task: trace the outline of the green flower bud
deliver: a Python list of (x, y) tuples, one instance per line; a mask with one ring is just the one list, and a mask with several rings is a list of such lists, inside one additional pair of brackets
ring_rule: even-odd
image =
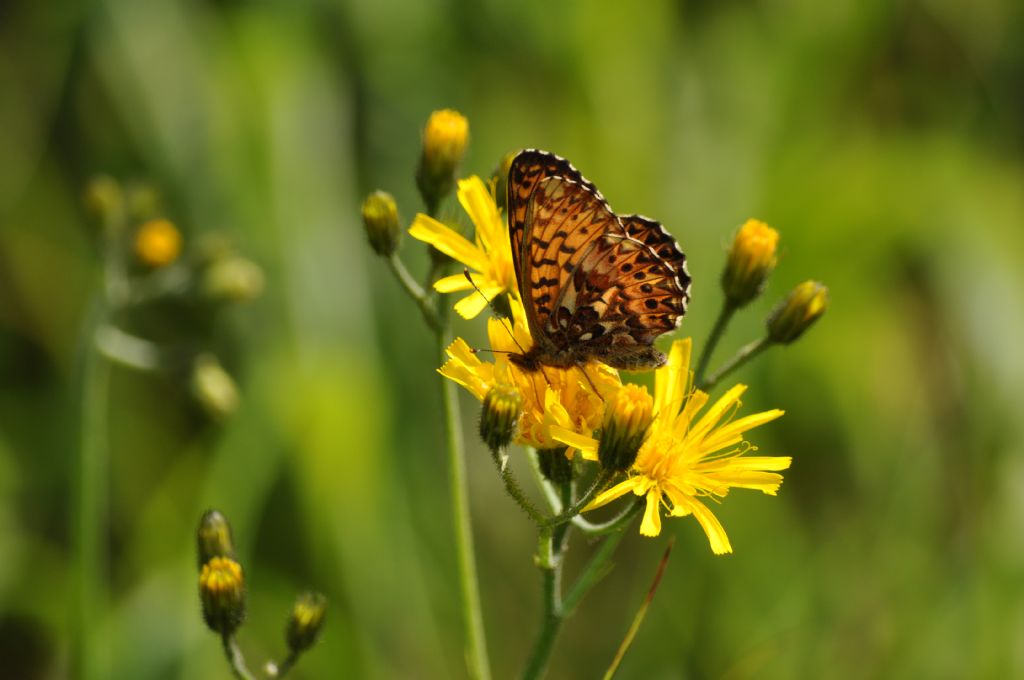
[(827, 309), (829, 303), (828, 288), (819, 282), (808, 280), (795, 287), (785, 299), (774, 308), (767, 318), (768, 337), (772, 342), (786, 344), (793, 342), (803, 334)]
[(321, 593), (307, 592), (298, 596), (290, 613), (285, 632), (287, 644), (290, 650), (297, 653), (304, 651), (315, 643), (323, 627), (326, 611), (326, 599)]
[(568, 483), (572, 480), (574, 471), (572, 460), (566, 457), (566, 447), (557, 447), (559, 448), (541, 449), (537, 451), (539, 468), (546, 479), (557, 485)]
[(489, 448), (496, 451), (505, 447), (511, 442), (521, 413), (522, 399), (518, 392), (513, 388), (505, 386), (497, 386), (490, 389), (483, 401), (480, 418), (479, 427), (480, 436)]
[(238, 303), (253, 300), (262, 293), (264, 282), (263, 270), (252, 261), (237, 255), (228, 255), (223, 257), (215, 258), (203, 272), (200, 289), (203, 296), (213, 301)]
[(598, 449), (598, 458), (604, 468), (618, 472), (625, 471), (631, 468), (644, 441), (653, 419), (653, 402), (646, 388), (632, 384), (627, 384), (617, 391), (606, 407)]
[(195, 359), (191, 380), (191, 391), (198, 403), (211, 418), (216, 421), (223, 421), (237, 410), (240, 399), (238, 389), (234, 380), (223, 367), (215, 356), (208, 354), (202, 354)]
[(468, 120), (458, 112), (448, 108), (431, 113), (423, 132), (422, 151), (416, 177), (419, 190), (430, 212), (434, 212), (441, 199), (453, 189), (456, 170), (464, 155), (468, 142), (469, 127)]
[(201, 518), (197, 532), (197, 551), (200, 568), (215, 557), (226, 557), (234, 559), (235, 554), (231, 528), (226, 518), (218, 511), (212, 509), (206, 511)]
[(362, 206), (362, 216), (367, 236), (373, 250), (380, 256), (389, 257), (397, 250), (400, 240), (401, 233), (396, 202), (391, 195), (383, 191), (375, 191), (366, 198)]
[(92, 179), (85, 188), (83, 195), (83, 202), (87, 211), (96, 217), (104, 225), (112, 226), (121, 222), (123, 218), (125, 197), (121, 185), (117, 180), (105, 175), (101, 175)]
[(241, 566), (229, 557), (214, 557), (202, 567), (199, 582), (200, 595), (204, 620), (210, 629), (222, 635), (232, 635), (245, 619), (245, 584)]
[(769, 276), (776, 266), (777, 260), (776, 254), (779, 236), (778, 232), (761, 221), (750, 219), (738, 231), (728, 253), (726, 267), (722, 277), (722, 287), (728, 301), (733, 307), (742, 307), (760, 295)]

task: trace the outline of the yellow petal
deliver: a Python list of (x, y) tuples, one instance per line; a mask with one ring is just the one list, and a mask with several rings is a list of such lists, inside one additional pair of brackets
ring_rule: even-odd
[(482, 180), (477, 175), (458, 181), (458, 200), (476, 227), (477, 237), (485, 248), (491, 249), (497, 244), (498, 238), (497, 230), (501, 228), (503, 221), (491, 196)]
[(445, 225), (424, 214), (418, 214), (409, 230), (411, 236), (430, 244), (443, 253), (464, 264), (478, 271), (486, 270), (488, 261), (485, 254), (478, 248), (464, 237)]
[(743, 433), (780, 417), (785, 413), (779, 409), (772, 410), (750, 415), (733, 420), (710, 434), (703, 443), (702, 448), (706, 453), (714, 452), (736, 443), (740, 440)]
[(583, 510), (585, 512), (598, 508), (630, 492), (637, 493), (638, 483), (640, 478), (634, 477), (623, 481), (597, 495)]
[(738, 384), (729, 389), (700, 419), (691, 430), (691, 435), (695, 437), (702, 437), (710, 431), (718, 422), (726, 412), (738, 403), (740, 397), (748, 387), (742, 384)]
[(703, 504), (695, 499), (692, 499), (689, 504), (691, 510), (708, 537), (713, 553), (717, 555), (731, 553), (732, 549), (727, 535), (723, 527), (715, 515)]
[(459, 300), (453, 308), (465, 319), (473, 319), (489, 305), (489, 301), (502, 292), (502, 288), (491, 286), (481, 286), (479, 291), (474, 290), (468, 295)]
[(460, 274), (452, 275), (438, 279), (434, 284), (434, 289), (441, 293), (448, 293), (472, 289), (472, 286), (463, 273)]
[(597, 460), (598, 440), (563, 427), (554, 425), (550, 427), (550, 431), (552, 438), (572, 448), (579, 450), (587, 460)]
[(679, 411), (687, 391), (687, 385), (689, 378), (689, 365), (692, 346), (691, 338), (673, 341), (666, 366), (658, 370), (655, 375), (655, 398), (654, 407), (659, 419), (669, 423)]
[(660, 504), (660, 495), (656, 490), (652, 489), (646, 496), (646, 506), (640, 529), (641, 535), (652, 537), (659, 536), (661, 529)]

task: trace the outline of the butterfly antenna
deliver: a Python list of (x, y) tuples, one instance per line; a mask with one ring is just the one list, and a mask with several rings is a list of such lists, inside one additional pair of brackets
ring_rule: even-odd
[(578, 364), (577, 365), (581, 372), (596, 395), (601, 399), (602, 403), (605, 403), (605, 399), (598, 389), (586, 370), (586, 363)]
[[(505, 329), (511, 339), (520, 351), (520, 355), (526, 354), (525, 350), (516, 338), (512, 330), (507, 321), (507, 318), (500, 313), (492, 299), (487, 298), (473, 280), (468, 268), (464, 268), (463, 273), (467, 280), (476, 291), (485, 301), (488, 306)], [(479, 350), (473, 349), (474, 353), (481, 351), (489, 351), (493, 353), (517, 354), (515, 352), (496, 350)]]

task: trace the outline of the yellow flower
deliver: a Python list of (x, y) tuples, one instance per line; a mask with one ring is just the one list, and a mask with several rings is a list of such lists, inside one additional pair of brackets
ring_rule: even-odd
[(825, 313), (829, 302), (828, 289), (823, 284), (809, 279), (795, 287), (784, 300), (773, 309), (767, 320), (768, 335), (772, 342), (787, 344), (794, 341)]
[(171, 263), (177, 258), (181, 251), (182, 239), (180, 233), (173, 223), (165, 219), (154, 219), (146, 222), (138, 228), (135, 239), (135, 252), (141, 262), (151, 267), (160, 267)]
[(441, 167), (449, 172), (453, 171), (463, 156), (468, 142), (469, 130), (468, 120), (460, 112), (450, 109), (443, 109), (432, 112), (423, 131), (423, 155), (427, 162)]
[(516, 280), (512, 265), (511, 248), (507, 226), (484, 182), (477, 176), (459, 181), (457, 196), (475, 226), (475, 243), (470, 241), (442, 223), (424, 214), (418, 214), (409, 230), (411, 236), (427, 243), (468, 267), (480, 293), (476, 292), (461, 272), (436, 281), (433, 288), (442, 293), (470, 290), (470, 294), (456, 303), (455, 310), (466, 319), (474, 318), (487, 306), (487, 302), (506, 291), (516, 291)]
[(732, 305), (743, 306), (758, 296), (763, 289), (767, 278), (776, 266), (777, 258), (776, 254), (779, 237), (778, 232), (760, 220), (750, 219), (737, 232), (728, 254), (726, 268), (722, 277), (723, 290)]
[[(501, 386), (514, 389), (522, 397), (522, 410), (515, 442), (541, 449), (563, 446), (553, 435), (553, 431), (589, 437), (601, 424), (606, 399), (622, 387), (617, 372), (601, 363), (566, 369), (544, 366), (541, 371), (527, 372), (509, 360), (508, 353), (518, 353), (528, 350), (532, 344), (521, 304), (514, 298), (510, 298), (514, 321), (511, 331), (504, 321), (492, 318), (488, 320), (489, 341), (496, 355), (493, 362), (482, 361), (460, 337), (447, 348), (449, 359), (439, 370), (441, 374), (463, 386), (482, 402), (492, 387)], [(596, 460), (596, 449), (584, 456)]]
[[(691, 388), (692, 375), (689, 370), (691, 340), (685, 339), (673, 343), (667, 365), (656, 371), (654, 406), (656, 415), (628, 479), (599, 494), (585, 510), (597, 508), (630, 492), (646, 499), (646, 508), (640, 530), (646, 537), (660, 534), (662, 506), (670, 516), (693, 515), (703, 528), (715, 554), (730, 553), (732, 549), (723, 527), (702, 499), (717, 501), (727, 495), (731, 488), (749, 488), (775, 495), (783, 479), (778, 471), (788, 469), (791, 457), (745, 456), (755, 448), (743, 439), (743, 433), (781, 416), (783, 411), (776, 409), (733, 419), (746, 385), (735, 385), (698, 419), (698, 414), (708, 401), (708, 394)], [(586, 453), (597, 449), (598, 441), (560, 434), (557, 439)]]
[(241, 623), (245, 614), (245, 584), (241, 566), (230, 557), (214, 557), (202, 567), (199, 582), (200, 596), (204, 617), (209, 627), (216, 632), (227, 635), (235, 631)]

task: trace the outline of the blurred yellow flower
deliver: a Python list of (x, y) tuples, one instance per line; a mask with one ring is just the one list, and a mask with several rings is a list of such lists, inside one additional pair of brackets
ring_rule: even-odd
[[(542, 371), (527, 372), (509, 360), (508, 353), (517, 354), (529, 349), (532, 344), (521, 304), (514, 298), (510, 298), (514, 322), (510, 330), (503, 320), (491, 318), (488, 322), (488, 331), (491, 348), (495, 351), (494, 362), (482, 361), (463, 339), (458, 338), (447, 349), (449, 360), (438, 370), (441, 374), (461, 385), (483, 401), (491, 388), (499, 385), (516, 390), (522, 398), (522, 413), (515, 442), (541, 449), (559, 447), (561, 443), (552, 436), (553, 430), (588, 437), (601, 425), (606, 399), (614, 394), (621, 386), (617, 371), (598, 363), (565, 369), (544, 366)], [(585, 457), (596, 459), (596, 449)]]
[(150, 220), (141, 225), (136, 234), (134, 246), (136, 255), (141, 262), (151, 267), (159, 267), (167, 265), (176, 260), (180, 253), (182, 242), (181, 234), (172, 222), (163, 218)]
[(471, 242), (460, 234), (428, 215), (418, 213), (409, 230), (411, 236), (427, 243), (469, 268), (474, 282), (481, 292), (476, 292), (462, 273), (440, 278), (433, 287), (442, 293), (470, 290), (471, 293), (456, 303), (455, 310), (467, 320), (476, 317), (487, 305), (488, 301), (507, 291), (513, 292), (517, 290), (507, 226), (495, 203), (493, 196), (479, 176), (458, 181), (457, 197), (475, 226), (475, 242)]
[(464, 155), (469, 135), (469, 123), (465, 116), (452, 109), (443, 109), (432, 112), (423, 131), (423, 154), (427, 162), (440, 166), (448, 172), (452, 172)]
[[(692, 376), (689, 370), (691, 340), (687, 339), (674, 342), (667, 364), (656, 371), (654, 405), (655, 417), (628, 479), (599, 494), (585, 510), (597, 508), (630, 492), (646, 499), (646, 510), (639, 531), (647, 537), (660, 534), (662, 506), (670, 516), (693, 515), (703, 528), (715, 554), (730, 553), (732, 549), (724, 529), (702, 499), (717, 501), (727, 495), (731, 488), (750, 488), (775, 496), (782, 481), (781, 471), (790, 467), (791, 457), (746, 456), (755, 448), (743, 439), (743, 433), (781, 416), (783, 411), (776, 409), (733, 419), (746, 385), (735, 385), (698, 419), (697, 414), (708, 403), (708, 394), (691, 387)], [(597, 450), (599, 441), (559, 432), (556, 439), (579, 449), (586, 455)]]

